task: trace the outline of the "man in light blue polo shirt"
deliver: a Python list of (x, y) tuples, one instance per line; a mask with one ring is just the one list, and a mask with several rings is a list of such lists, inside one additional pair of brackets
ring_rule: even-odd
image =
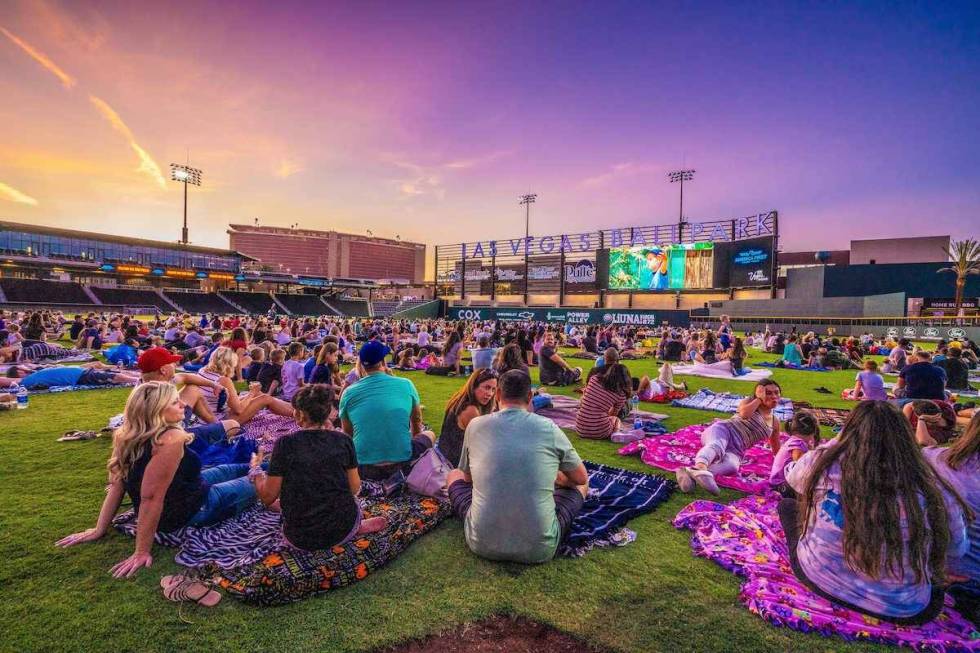
[(362, 477), (373, 480), (383, 480), (399, 470), (403, 471), (426, 450), (433, 446), (435, 434), (423, 429), (420, 399), (414, 384), (410, 380), (390, 375), (384, 359), (391, 350), (379, 341), (369, 341), (363, 345), (359, 353), (359, 358), (366, 373), (356, 384), (347, 388), (341, 396), (339, 412), (344, 431), (352, 436)]

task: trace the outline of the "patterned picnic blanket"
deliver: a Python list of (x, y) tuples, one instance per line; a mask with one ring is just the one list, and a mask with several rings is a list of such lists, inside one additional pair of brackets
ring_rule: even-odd
[[(41, 388), (29, 389), (29, 395), (36, 395), (69, 392), (95, 390), (108, 390), (122, 388), (130, 388), (135, 387), (135, 384), (114, 384), (110, 385), (83, 385), (61, 386), (52, 386), (45, 388)], [(17, 389), (15, 387), (7, 391), (16, 393)]]
[[(684, 427), (670, 434), (650, 437), (630, 443), (618, 450), (619, 455), (640, 455), (642, 461), (649, 465), (671, 471), (687, 466), (693, 465), (695, 456), (701, 447), (701, 434), (711, 424), (701, 424)], [(767, 443), (763, 442), (753, 446), (746, 451), (738, 474), (734, 476), (715, 476), (718, 485), (750, 493), (763, 492), (770, 488), (768, 480), (773, 462), (773, 455)], [(786, 435), (781, 435), (782, 440), (786, 440)]]
[[(561, 428), (575, 430), (575, 416), (579, 408), (580, 400), (568, 396), (555, 394), (550, 395), (552, 406), (535, 410), (536, 414), (550, 418)], [(638, 410), (632, 412), (626, 421), (631, 422), (636, 418), (652, 421), (660, 421), (666, 419), (668, 415)]]
[[(679, 407), (706, 410), (731, 414), (735, 413), (740, 402), (748, 396), (722, 392), (714, 392), (706, 388), (702, 388), (697, 392), (683, 399), (674, 400), (671, 405)], [(788, 421), (792, 419), (794, 409), (792, 399), (782, 398), (773, 412), (780, 421)]]
[(691, 547), (696, 556), (708, 558), (745, 579), (738, 598), (753, 613), (774, 625), (830, 637), (908, 647), (913, 650), (946, 653), (980, 650), (980, 632), (953, 609), (949, 597), (942, 615), (923, 626), (896, 626), (838, 606), (814, 594), (795, 578), (790, 566), (785, 538), (777, 514), (779, 495), (770, 493), (762, 496), (745, 497), (727, 505), (700, 500), (685, 507), (674, 519), (674, 527), (692, 530)]
[(798, 403), (794, 406), (796, 410), (805, 410), (813, 414), (821, 425), (831, 427), (836, 432), (840, 430), (850, 413), (850, 409), (824, 408), (813, 407), (803, 403)]
[(690, 375), (711, 378), (718, 378), (728, 380), (756, 382), (763, 379), (771, 377), (773, 371), (766, 369), (743, 368), (738, 376), (734, 376), (731, 371), (731, 363), (727, 360), (709, 364), (702, 363), (686, 364), (680, 363), (673, 365), (673, 374), (678, 375)]
[(572, 524), (570, 532), (559, 548), (558, 554), (571, 557), (581, 557), (595, 547), (622, 546), (635, 541), (635, 533), (623, 527), (629, 520), (652, 511), (671, 496), (676, 487), (674, 482), (656, 475), (649, 475), (585, 461), (585, 465), (589, 474), (589, 494), (581, 511)]
[(823, 372), (831, 371), (831, 368), (802, 366), (797, 364), (792, 364), (788, 363), (778, 364), (774, 362), (767, 361), (763, 362), (759, 362), (758, 366), (762, 367), (800, 371)]

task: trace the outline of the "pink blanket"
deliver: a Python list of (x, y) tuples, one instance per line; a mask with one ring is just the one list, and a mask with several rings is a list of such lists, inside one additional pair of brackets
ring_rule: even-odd
[[(700, 424), (684, 427), (675, 432), (664, 435), (648, 437), (626, 445), (617, 452), (621, 455), (640, 455), (642, 461), (649, 465), (663, 469), (673, 471), (681, 467), (693, 465), (694, 457), (701, 446), (700, 435), (711, 424)], [(762, 492), (769, 488), (768, 480), (773, 462), (773, 456), (768, 443), (760, 443), (746, 450), (738, 476), (716, 476), (717, 485), (750, 493)]]
[(933, 622), (920, 626), (897, 626), (838, 606), (814, 594), (797, 580), (791, 571), (785, 539), (777, 513), (779, 496), (772, 492), (761, 496), (744, 497), (728, 505), (699, 500), (685, 507), (674, 520), (674, 527), (692, 530), (691, 546), (695, 555), (711, 559), (724, 568), (746, 579), (740, 590), (739, 599), (753, 613), (774, 625), (843, 639), (907, 647), (914, 650), (941, 653), (980, 651), (980, 632), (951, 607), (952, 600), (947, 596), (946, 608)]

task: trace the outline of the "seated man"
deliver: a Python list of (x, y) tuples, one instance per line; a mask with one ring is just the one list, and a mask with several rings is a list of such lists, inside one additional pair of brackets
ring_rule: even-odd
[(341, 396), (339, 412), (343, 430), (352, 436), (362, 478), (373, 480), (384, 480), (399, 471), (407, 471), (411, 463), (434, 445), (435, 433), (423, 429), (420, 399), (414, 384), (407, 379), (396, 377), (389, 374), (384, 360), (391, 350), (379, 341), (373, 340), (363, 344), (359, 353), (359, 359), (364, 375), (355, 384), (346, 388)]
[(945, 400), (946, 373), (943, 369), (932, 364), (932, 358), (930, 353), (920, 349), (913, 355), (911, 364), (907, 365), (900, 373), (895, 386), (895, 396), (904, 400), (899, 403), (905, 404), (905, 400), (920, 399)]
[(141, 381), (165, 381), (181, 386), (180, 397), (185, 406), (185, 419), (189, 419), (194, 413), (204, 422), (210, 424), (218, 421), (210, 409), (200, 388), (204, 386), (218, 393), (222, 391), (221, 386), (205, 377), (192, 373), (176, 373), (176, 365), (183, 358), (162, 347), (156, 347), (143, 352), (136, 361), (141, 373)]
[(87, 366), (57, 366), (32, 370), (19, 366), (12, 367), (8, 372), (8, 378), (13, 379), (18, 379), (17, 384), (29, 390), (63, 386), (132, 385), (139, 382), (139, 377), (134, 374), (107, 369), (98, 369), (105, 366), (100, 364)]
[(561, 541), (569, 532), (572, 522), (581, 509), (588, 491), (588, 476), (582, 461), (565, 434), (549, 419), (530, 413), (528, 409), (531, 399), (531, 379), (524, 371), (511, 370), (500, 376), (496, 395), (500, 412), (473, 418), (466, 428), (459, 468), (450, 473), (447, 480), (449, 495), (455, 515), (465, 521), (464, 531), (467, 544), (474, 553), (488, 559), (535, 563), (545, 562), (553, 558)]
[(572, 368), (557, 354), (554, 335), (549, 331), (545, 334), (539, 357), (539, 363), (540, 381), (542, 385), (568, 385), (576, 382), (583, 376), (581, 367)]
[(947, 380), (947, 388), (951, 390), (970, 390), (969, 377), (969, 367), (963, 360), (963, 351), (959, 342), (955, 341), (949, 345), (946, 356), (941, 362), (935, 362), (935, 365), (943, 369), (946, 374)]

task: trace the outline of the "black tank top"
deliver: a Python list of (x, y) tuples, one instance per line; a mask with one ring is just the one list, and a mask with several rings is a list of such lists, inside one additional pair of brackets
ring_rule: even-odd
[[(183, 456), (167, 490), (157, 530), (161, 532), (169, 532), (185, 526), (203, 505), (209, 488), (201, 476), (201, 461), (196, 453), (188, 448), (185, 443)], [(138, 514), (141, 500), (140, 491), (145, 470), (152, 456), (152, 446), (148, 444), (143, 453), (130, 470), (125, 481), (125, 488), (133, 503), (134, 509)]]
[(462, 450), (464, 435), (464, 430), (458, 426), (457, 415), (446, 412), (441, 432), (436, 444), (441, 452), (450, 464), (455, 468), (459, 465)]

